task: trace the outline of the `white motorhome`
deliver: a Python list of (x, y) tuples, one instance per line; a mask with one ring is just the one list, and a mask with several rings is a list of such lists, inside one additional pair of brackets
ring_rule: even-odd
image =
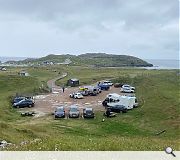
[(104, 100), (108, 103), (105, 104), (110, 107), (116, 105), (122, 105), (126, 107), (127, 109), (131, 109), (138, 106), (137, 100), (135, 96), (126, 96), (124, 95), (122, 96), (115, 93), (111, 93), (113, 94), (108, 94), (106, 99)]

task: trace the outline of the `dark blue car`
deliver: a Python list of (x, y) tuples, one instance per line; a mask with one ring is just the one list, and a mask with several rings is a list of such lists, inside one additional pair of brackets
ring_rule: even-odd
[(12, 105), (13, 104), (25, 99), (32, 99), (32, 97), (21, 96), (17, 96), (19, 97), (15, 97), (12, 101)]
[(31, 99), (22, 99), (24, 100), (20, 100), (19, 102), (13, 104), (13, 107), (18, 108), (29, 107), (33, 107), (34, 105), (34, 101)]
[(64, 107), (57, 107), (55, 111), (54, 116), (55, 120), (57, 118), (65, 118), (65, 111)]
[(26, 98), (24, 97), (16, 97), (12, 100), (12, 104), (16, 103)]
[(83, 109), (83, 117), (86, 118), (94, 118), (94, 114), (93, 109), (88, 107), (88, 108)]
[(110, 86), (106, 84), (98, 84), (98, 88), (99, 86), (101, 90), (109, 90)]

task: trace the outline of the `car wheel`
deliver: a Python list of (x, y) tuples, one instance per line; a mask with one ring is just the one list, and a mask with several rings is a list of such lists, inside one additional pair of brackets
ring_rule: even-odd
[(33, 106), (31, 104), (27, 107), (31, 108)]
[(18, 109), (21, 107), (17, 106), (15, 107)]

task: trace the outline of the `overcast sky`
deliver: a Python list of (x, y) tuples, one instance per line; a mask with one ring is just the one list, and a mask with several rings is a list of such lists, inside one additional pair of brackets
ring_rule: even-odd
[(0, 0), (0, 56), (35, 57), (40, 57), (49, 54), (64, 54), (68, 53), (73, 54), (77, 54), (95, 52), (99, 52), (119, 54), (126, 54), (136, 56), (145, 59), (178, 59), (179, 53), (179, 0)]

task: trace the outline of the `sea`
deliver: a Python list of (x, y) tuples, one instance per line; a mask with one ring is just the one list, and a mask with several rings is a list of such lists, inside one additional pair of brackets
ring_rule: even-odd
[(29, 58), (27, 57), (0, 57), (0, 62), (3, 63), (7, 61), (18, 61), (23, 60)]
[(144, 67), (142, 68), (151, 69), (180, 69), (180, 60), (174, 60), (170, 59), (172, 60), (164, 59), (145, 59), (145, 61), (150, 63), (153, 64), (153, 67)]
[[(152, 66), (154, 67), (144, 67), (142, 68), (151, 69), (180, 69), (180, 60), (175, 60), (159, 59), (143, 59), (146, 61), (154, 65)], [(3, 63), (7, 61), (14, 60), (12, 61), (17, 61), (26, 59), (29, 57), (0, 57), (0, 61)]]

